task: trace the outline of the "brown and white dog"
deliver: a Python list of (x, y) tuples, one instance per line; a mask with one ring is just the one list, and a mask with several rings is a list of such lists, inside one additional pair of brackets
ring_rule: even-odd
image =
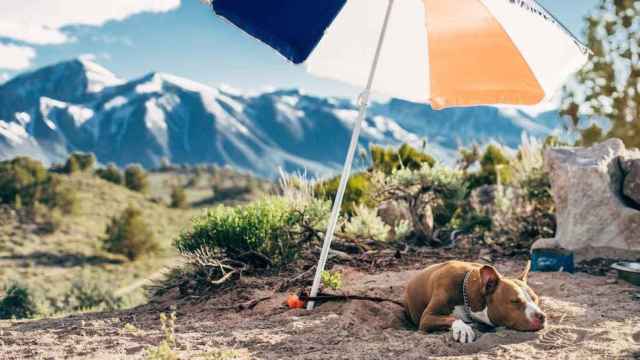
[(429, 266), (410, 280), (405, 291), (404, 304), (409, 317), (422, 331), (431, 332), (452, 330), (453, 340), (463, 343), (475, 341), (475, 334), (469, 323), (474, 321), (495, 327), (501, 326), (520, 331), (537, 331), (544, 328), (546, 320), (544, 312), (540, 309), (538, 297), (527, 284), (530, 262), (517, 280), (503, 277), (493, 266), (457, 261), (450, 261)]

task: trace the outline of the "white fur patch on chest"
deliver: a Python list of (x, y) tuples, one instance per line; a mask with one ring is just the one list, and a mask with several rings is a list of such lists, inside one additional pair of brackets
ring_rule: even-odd
[(490, 326), (493, 326), (493, 324), (490, 320), (488, 314), (488, 307), (485, 307), (482, 311), (478, 312), (471, 312), (471, 317), (475, 320), (483, 323)]
[(458, 305), (460, 306), (455, 306), (453, 313), (450, 315), (458, 319), (468, 323), (472, 322), (473, 318), (472, 320), (465, 311), (464, 306)]
[(464, 306), (458, 305), (460, 306), (455, 306), (453, 313), (451, 315), (458, 319), (468, 323), (475, 321), (483, 323), (490, 326), (494, 326), (490, 320), (488, 314), (488, 309), (486, 306), (484, 310), (477, 312), (470, 312), (468, 315), (464, 309)]

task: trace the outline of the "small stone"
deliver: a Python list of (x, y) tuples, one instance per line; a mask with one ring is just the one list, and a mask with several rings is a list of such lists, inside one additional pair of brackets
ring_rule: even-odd
[(382, 220), (386, 224), (392, 227), (396, 226), (399, 222), (404, 221), (411, 221), (411, 214), (407, 204), (405, 202), (399, 201), (390, 200), (384, 202), (379, 206), (377, 210), (377, 214)]
[(399, 223), (404, 222), (408, 222), (410, 223), (412, 219), (410, 210), (406, 202), (402, 201), (389, 200), (384, 202), (378, 207), (377, 211), (377, 215), (381, 218), (384, 223), (390, 227), (388, 237), (392, 239), (396, 238), (395, 228)]

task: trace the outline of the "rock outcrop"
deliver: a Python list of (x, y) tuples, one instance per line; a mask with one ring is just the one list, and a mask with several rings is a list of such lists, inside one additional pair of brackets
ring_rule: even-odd
[(533, 248), (560, 248), (575, 251), (577, 259), (585, 259), (598, 257), (617, 258), (640, 258), (640, 208), (637, 203), (638, 187), (640, 180), (640, 152), (626, 149), (622, 141), (614, 138), (588, 148), (560, 148), (547, 150), (545, 154), (545, 166), (550, 175), (553, 195), (556, 204), (557, 230), (555, 239), (542, 239), (533, 244)]
[(640, 211), (640, 159), (633, 159), (627, 160), (621, 162), (622, 167), (625, 175), (623, 186), (623, 193), (626, 198), (634, 203), (634, 204)]

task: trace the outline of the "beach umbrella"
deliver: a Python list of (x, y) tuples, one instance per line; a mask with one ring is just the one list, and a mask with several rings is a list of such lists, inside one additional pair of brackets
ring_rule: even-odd
[(364, 89), (358, 99), (359, 115), (355, 123), (341, 178), (332, 209), (310, 296), (316, 296), (334, 233), (360, 132), (375, 79), (375, 90), (386, 95), (417, 102), (429, 103), (435, 109), (463, 106), (505, 104), (518, 105), (534, 105), (548, 100), (570, 75), (586, 63), (589, 51), (557, 20), (535, 0), (210, 0), (214, 12), (252, 36), (267, 44), (295, 64), (305, 63), (309, 72), (320, 77), (329, 78), (360, 86)]

